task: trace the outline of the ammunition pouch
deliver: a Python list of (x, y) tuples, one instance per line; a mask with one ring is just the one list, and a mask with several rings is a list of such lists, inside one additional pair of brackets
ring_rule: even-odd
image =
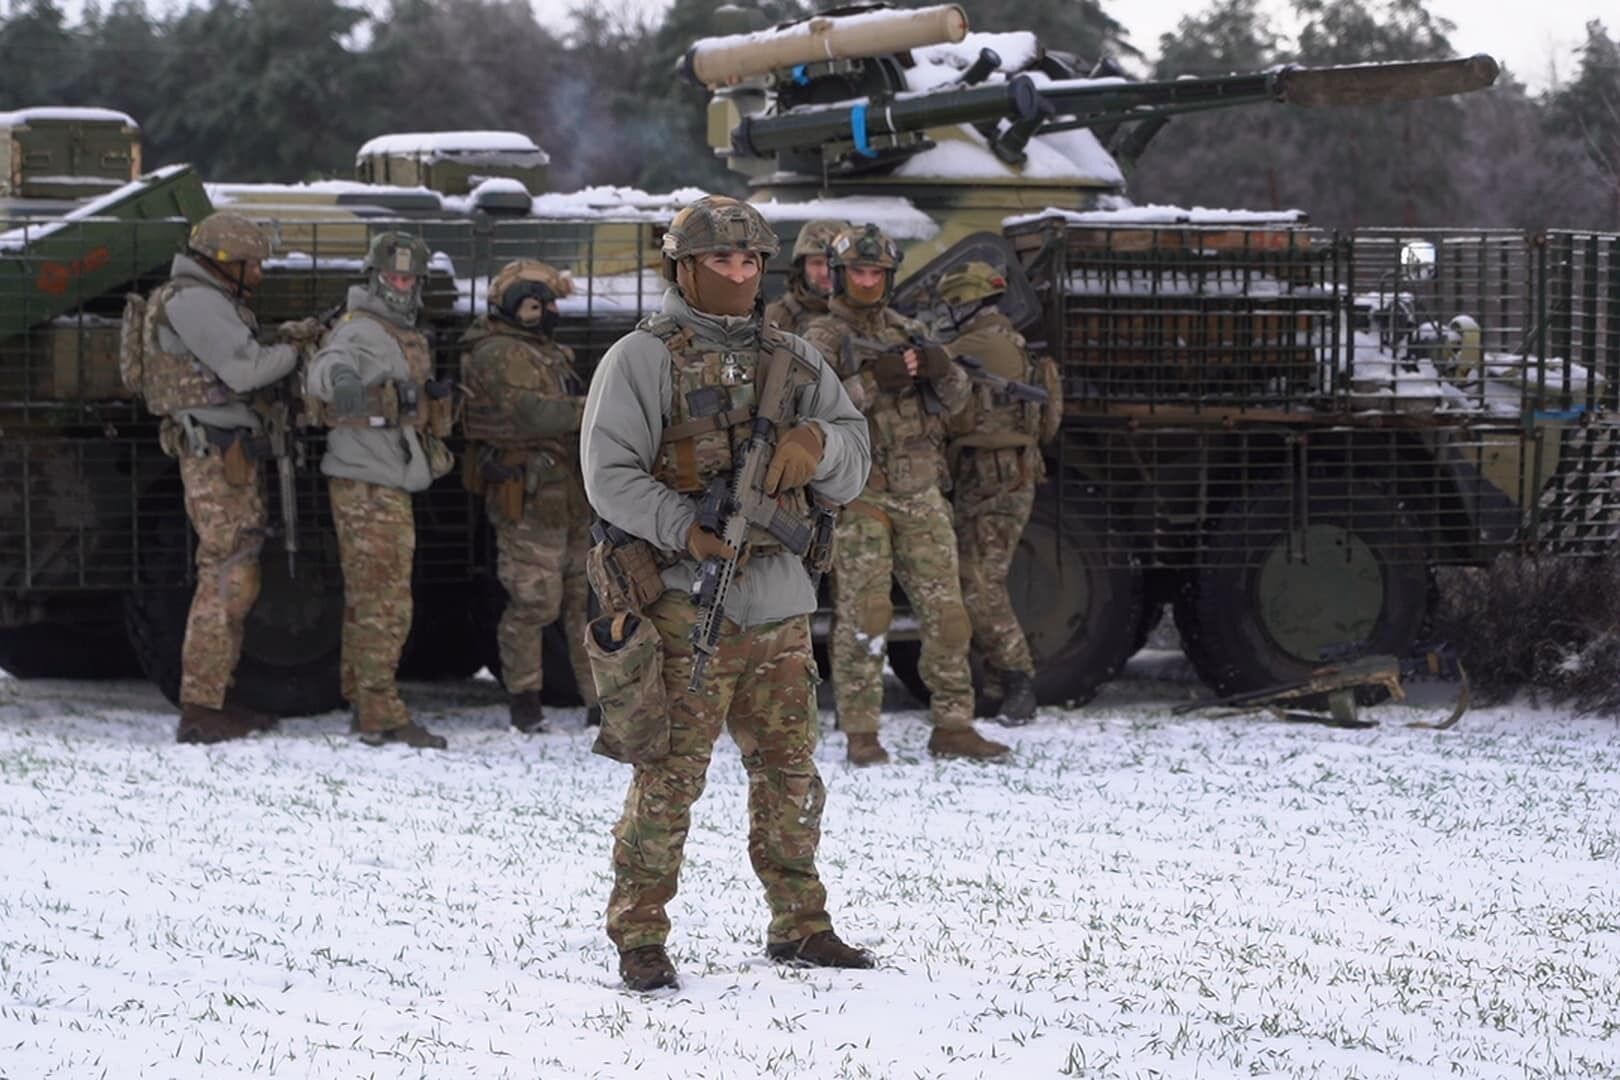
[(660, 558), (651, 544), (606, 523), (597, 523), (591, 530), (593, 545), (587, 556), (586, 572), (588, 581), (605, 611), (611, 613), (645, 610), (667, 591), (661, 576)]
[(663, 646), (660, 634), (651, 621), (633, 610), (599, 616), (587, 627), (586, 646), (601, 712), (601, 726), (591, 751), (614, 760), (634, 765), (660, 761), (670, 754), (670, 718), (663, 676)]
[(482, 490), (487, 503), (497, 520), (513, 523), (522, 520), (526, 499), (526, 472), (524, 465), (528, 455), (525, 451), (488, 448), (479, 454), (477, 470), (481, 477)]
[(364, 413), (352, 416), (338, 416), (327, 403), (312, 400), (305, 403), (321, 425), (330, 428), (347, 427), (372, 428), (410, 427), (440, 439), (448, 437), (452, 430), (454, 419), (454, 396), (450, 386), (433, 379), (423, 383), (389, 380), (366, 386)]

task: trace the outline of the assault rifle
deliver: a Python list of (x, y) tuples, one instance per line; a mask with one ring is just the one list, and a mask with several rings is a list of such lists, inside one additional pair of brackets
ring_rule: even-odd
[[(971, 380), (988, 386), (997, 392), (1015, 400), (1043, 404), (1047, 403), (1049, 396), (1044, 388), (1017, 380), (1010, 379), (987, 370), (981, 360), (970, 355), (951, 356), (939, 343), (916, 334), (904, 343), (888, 344), (856, 336), (845, 338), (846, 365), (851, 364), (853, 349), (860, 349), (875, 355), (900, 356), (912, 349), (925, 353), (938, 350), (963, 369)], [(920, 378), (919, 383), (927, 412), (936, 415), (944, 410), (929, 382)]]
[(725, 601), (741, 560), (746, 557), (750, 527), (762, 528), (794, 555), (805, 556), (819, 542), (830, 543), (832, 511), (819, 510), (814, 520), (789, 510), (765, 491), (765, 474), (775, 447), (773, 422), (782, 413), (791, 359), (786, 353), (773, 352), (767, 365), (758, 406), (742, 460), (729, 479), (717, 477), (708, 488), (699, 506), (698, 527), (722, 538), (733, 553), (729, 558), (712, 557), (702, 562), (690, 588), (697, 615), (689, 637), (694, 650), (689, 692), (701, 690), (706, 666), (717, 648), (724, 619)]
[(276, 467), (283, 547), (286, 555), (289, 578), (295, 577), (298, 548), (298, 516), (296, 478), (300, 448), (293, 435), (297, 397), (290, 381), (285, 380), (260, 402), (258, 408)]

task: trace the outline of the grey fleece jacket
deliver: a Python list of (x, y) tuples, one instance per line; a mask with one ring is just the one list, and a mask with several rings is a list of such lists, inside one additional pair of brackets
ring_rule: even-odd
[[(329, 430), (321, 468), (326, 476), (358, 480), (413, 492), (425, 490), (433, 482), (427, 457), (417, 432), (410, 428), (371, 428), (339, 427)], [(355, 370), (366, 387), (392, 379), (403, 383), (413, 378), (404, 354), (390, 336), (370, 318), (346, 315), (328, 336), (311, 363), (306, 378), (308, 390), (326, 404), (332, 402), (332, 375), (341, 366)], [(347, 312), (368, 311), (400, 326), (409, 326), (363, 285), (351, 286), (347, 298)]]
[[(235, 393), (243, 394), (271, 385), (291, 373), (297, 364), (298, 352), (292, 345), (260, 345), (255, 337), (256, 326), (243, 321), (234, 301), (217, 278), (191, 256), (178, 253), (172, 263), (171, 276), (207, 286), (180, 289), (164, 307), (169, 326), (158, 324), (159, 345), (167, 352), (189, 353), (214, 373)], [(223, 428), (246, 428), (258, 432), (262, 426), (259, 416), (243, 402), (180, 411), (179, 417)]]
[[(671, 355), (657, 336), (638, 329), (612, 345), (596, 370), (586, 402), (581, 438), (581, 458), (588, 501), (599, 517), (665, 550), (684, 554), (687, 531), (696, 518), (696, 498), (677, 493), (652, 477), (652, 470), (663, 429), (670, 416), (673, 390)], [(867, 421), (849, 400), (836, 374), (808, 344), (800, 345), (819, 371), (819, 380), (801, 389), (796, 405), (802, 422), (818, 423), (824, 436), (824, 453), (809, 486), (824, 498), (841, 505), (855, 499), (864, 488), (871, 462)], [(726, 614), (746, 628), (814, 612), (818, 600), (800, 558), (785, 552), (752, 559), (727, 594)], [(693, 311), (673, 287), (664, 296), (663, 312), (695, 330), (697, 347), (736, 351), (755, 347), (760, 325), (756, 317), (711, 316)], [(679, 564), (663, 572), (667, 587), (688, 592), (698, 564), (685, 556)]]

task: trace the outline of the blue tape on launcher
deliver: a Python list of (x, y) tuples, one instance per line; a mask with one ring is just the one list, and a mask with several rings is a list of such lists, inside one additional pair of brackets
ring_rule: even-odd
[(876, 151), (871, 148), (868, 138), (867, 127), (867, 104), (863, 103), (851, 107), (851, 124), (852, 136), (855, 148), (858, 153), (869, 158), (876, 156)]
[(795, 84), (802, 86), (808, 85), (810, 80), (807, 75), (807, 65), (803, 64), (799, 64), (790, 69), (791, 75)]

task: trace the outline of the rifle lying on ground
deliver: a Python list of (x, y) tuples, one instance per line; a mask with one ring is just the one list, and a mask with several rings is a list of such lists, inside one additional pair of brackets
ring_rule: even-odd
[(818, 504), (810, 518), (789, 510), (765, 490), (765, 476), (775, 445), (773, 421), (782, 416), (792, 358), (784, 352), (773, 352), (766, 366), (758, 407), (741, 463), (729, 478), (717, 477), (705, 493), (699, 508), (698, 526), (722, 538), (733, 553), (729, 558), (712, 557), (702, 562), (690, 588), (697, 615), (689, 637), (694, 649), (689, 692), (701, 690), (706, 666), (717, 649), (725, 614), (724, 603), (741, 561), (747, 557), (749, 527), (761, 528), (794, 554), (802, 557), (830, 549), (835, 512)]
[[(854, 349), (860, 349), (874, 355), (903, 356), (905, 352), (914, 349), (923, 354), (937, 349), (964, 370), (972, 381), (987, 385), (997, 392), (1015, 400), (1043, 404), (1048, 403), (1049, 395), (1044, 388), (1002, 376), (987, 370), (981, 360), (970, 355), (951, 356), (941, 344), (919, 336), (912, 337), (909, 342), (892, 345), (856, 336), (845, 338), (846, 371), (851, 364)], [(924, 396), (926, 411), (935, 415), (943, 411), (930, 383), (924, 378), (918, 378), (918, 384)]]

